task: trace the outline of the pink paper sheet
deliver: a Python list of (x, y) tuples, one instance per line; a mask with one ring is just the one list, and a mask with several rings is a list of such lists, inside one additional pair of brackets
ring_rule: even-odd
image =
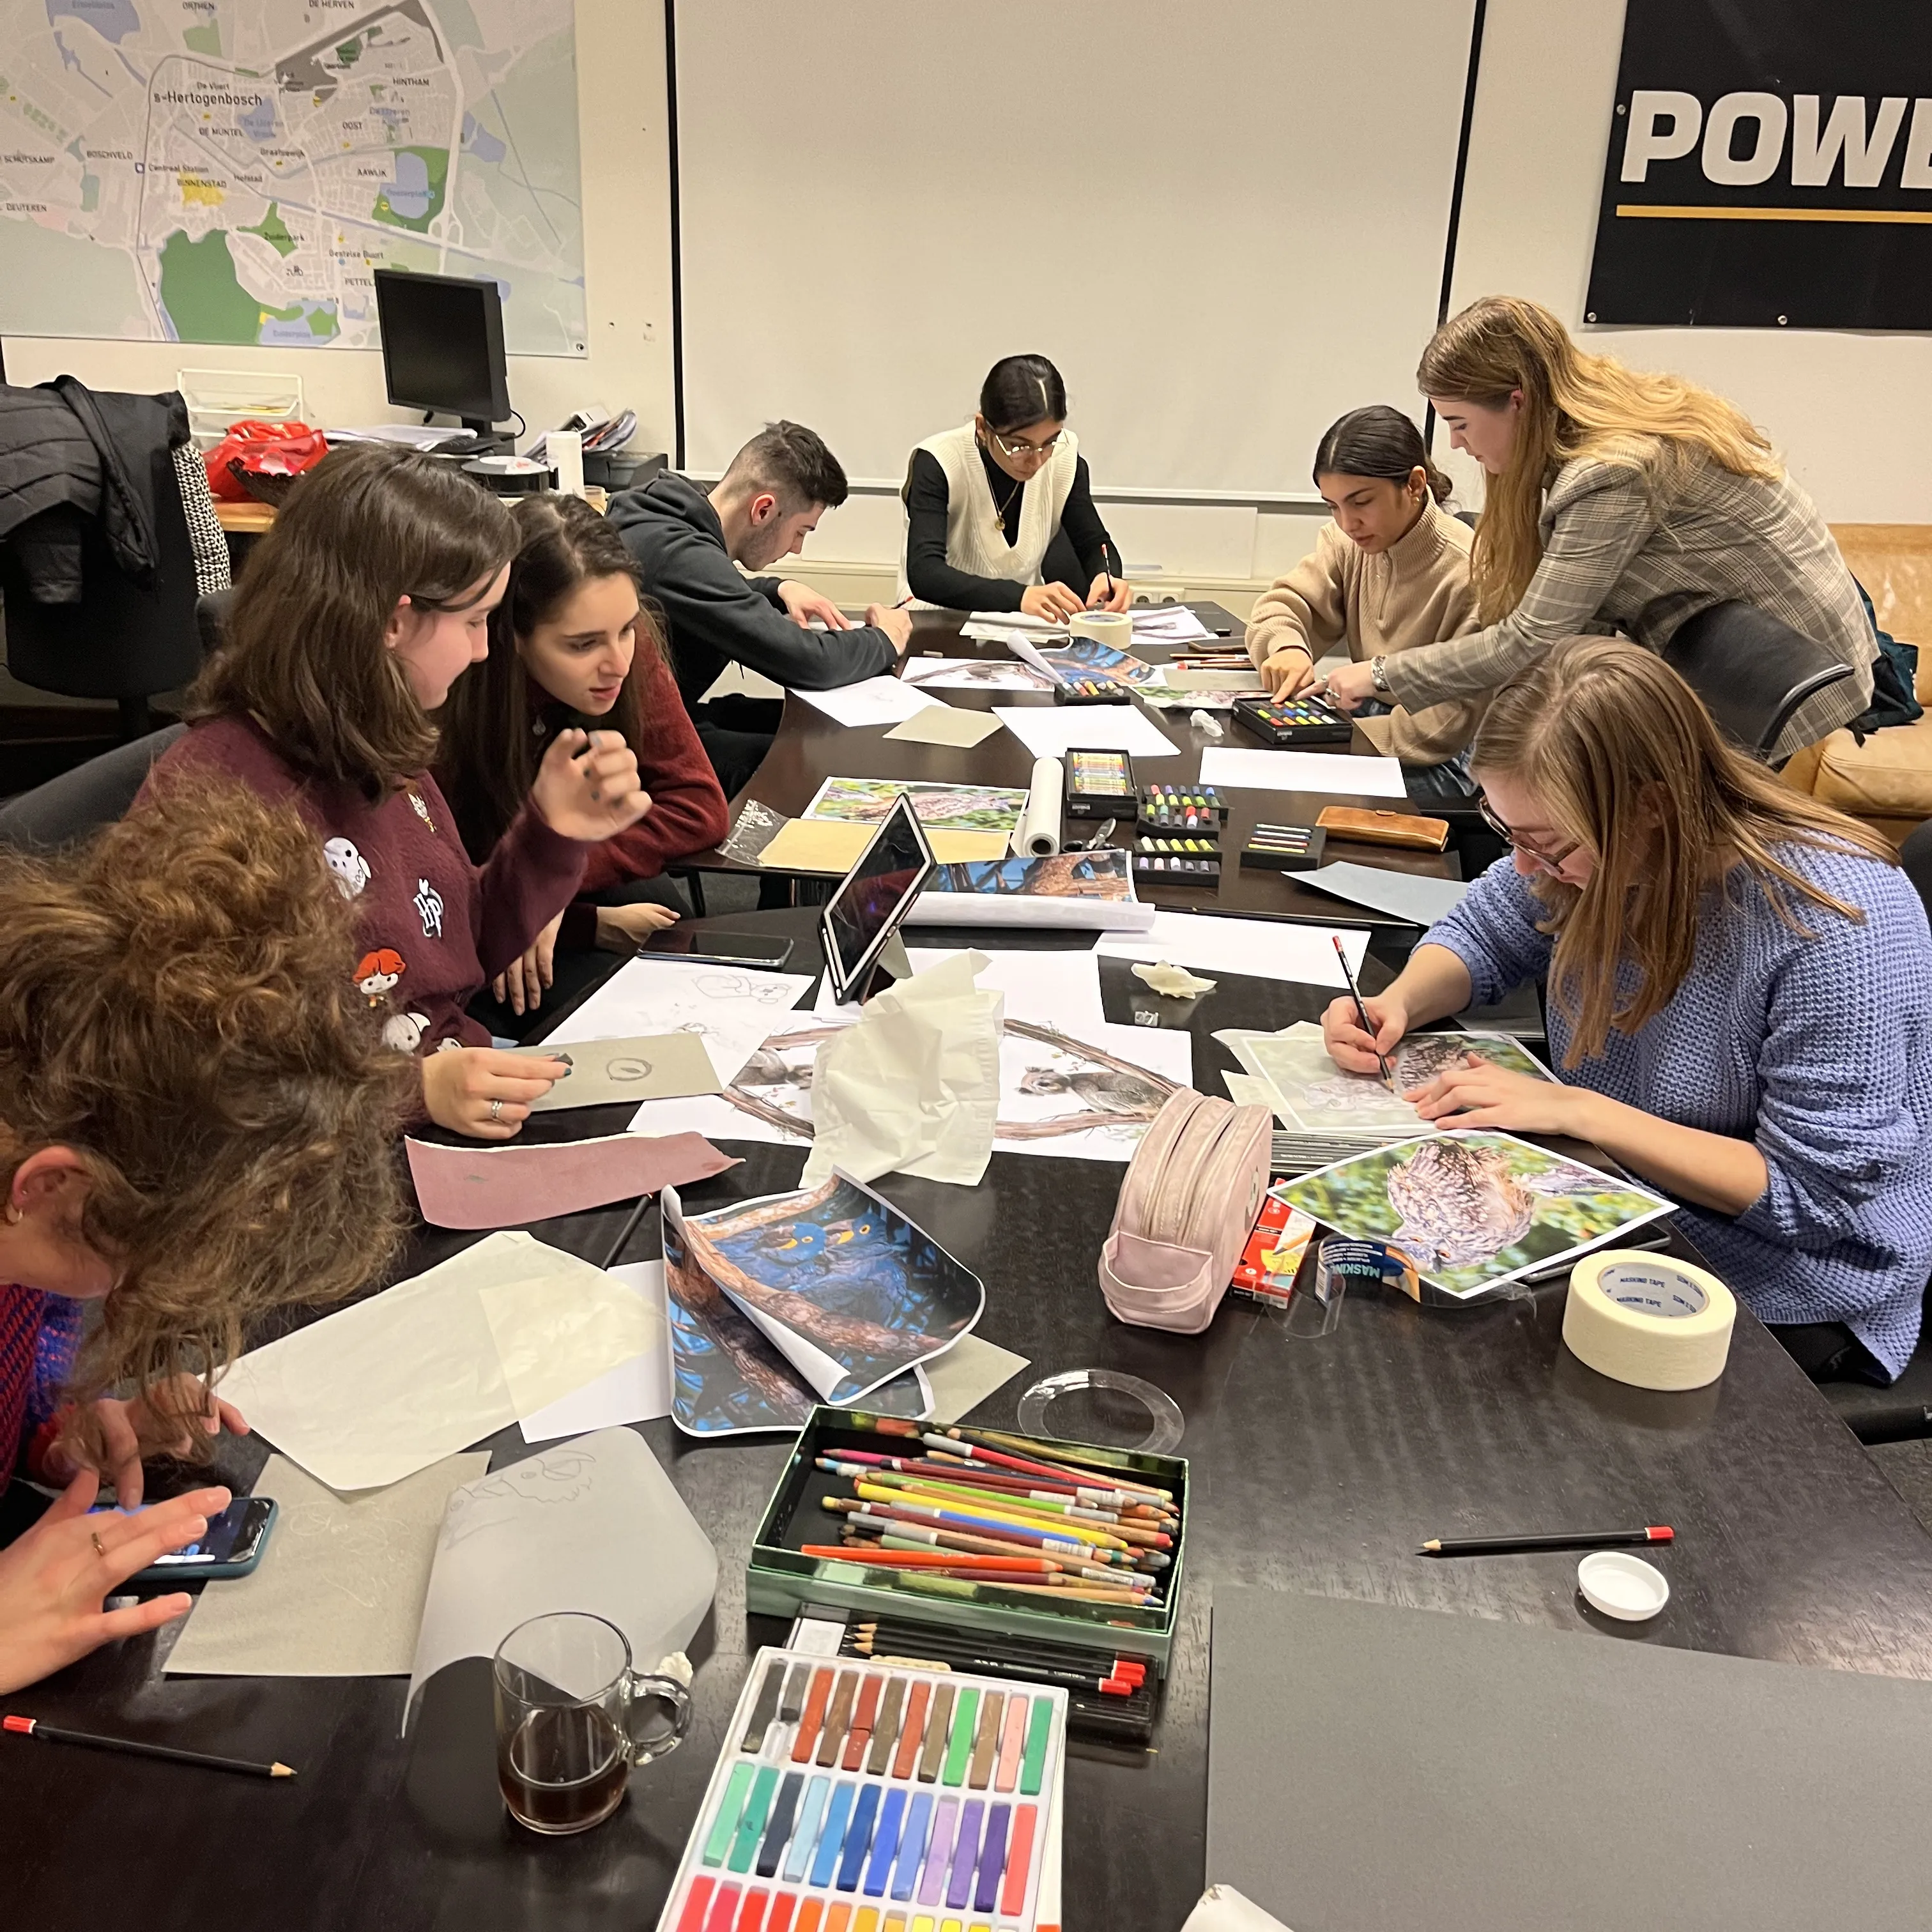
[(740, 1163), (694, 1132), (657, 1138), (622, 1134), (574, 1142), (498, 1146), (449, 1145), (406, 1138), (406, 1146), (420, 1211), (430, 1225), (458, 1229), (492, 1229), (516, 1226), (704, 1179)]

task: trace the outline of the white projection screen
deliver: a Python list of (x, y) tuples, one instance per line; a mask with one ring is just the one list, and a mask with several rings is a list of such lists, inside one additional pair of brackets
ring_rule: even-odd
[(899, 480), (914, 444), (970, 415), (986, 370), (1006, 353), (1044, 352), (1063, 370), (1074, 425), (1100, 488), (1304, 494), (1319, 433), (1348, 408), (1385, 400), (1420, 416), (1413, 371), (1438, 314), (1470, 50), (1473, 0), (685, 0), (674, 7), (686, 466), (715, 473), (765, 421), (785, 416), (820, 430), (854, 480)]

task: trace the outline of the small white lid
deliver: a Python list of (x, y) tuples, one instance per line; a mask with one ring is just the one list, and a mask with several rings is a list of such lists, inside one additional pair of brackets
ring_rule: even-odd
[(1620, 1550), (1594, 1552), (1582, 1558), (1578, 1567), (1578, 1586), (1588, 1602), (1602, 1613), (1623, 1621), (1642, 1622), (1656, 1616), (1664, 1606), (1670, 1594), (1667, 1580), (1658, 1569), (1640, 1558)]

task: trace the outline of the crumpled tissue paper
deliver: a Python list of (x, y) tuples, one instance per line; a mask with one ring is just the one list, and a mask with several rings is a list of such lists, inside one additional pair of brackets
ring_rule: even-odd
[(890, 988), (866, 1004), (857, 1022), (821, 1043), (811, 1087), (814, 1141), (800, 1184), (809, 1188), (837, 1170), (862, 1182), (895, 1172), (956, 1184), (976, 1185), (990, 1160), (1000, 1096), (1000, 1047), (1004, 1013), (1004, 994), (976, 988), (976, 976), (988, 963), (982, 955), (957, 954)]

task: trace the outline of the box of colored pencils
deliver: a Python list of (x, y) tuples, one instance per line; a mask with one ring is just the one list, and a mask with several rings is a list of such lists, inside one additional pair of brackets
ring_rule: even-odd
[(766, 1648), (755, 1656), (658, 1924), (660, 1932), (701, 1932), (754, 1925), (767, 1932), (825, 1932), (952, 1922), (995, 1932), (1033, 1932), (1064, 1742), (1066, 1694), (1058, 1687), (998, 1681), (971, 1673), (868, 1664)]
[(1314, 869), (1322, 863), (1327, 832), (1318, 827), (1257, 823), (1240, 854), (1240, 865), (1244, 868), (1268, 869), (1284, 872)]
[(754, 1538), (746, 1578), (749, 1613), (792, 1616), (808, 1606), (890, 1618), (909, 1616), (962, 1632), (1064, 1644), (1145, 1660), (1164, 1671), (1172, 1640), (1183, 1576), (1187, 1484), (1184, 1460), (976, 1429), (954, 1429), (820, 1406), (806, 1424)]
[(1142, 829), (1152, 833), (1177, 836), (1203, 835), (1217, 837), (1228, 808), (1214, 786), (1178, 787), (1171, 784), (1153, 784), (1144, 788), (1140, 796), (1139, 820)]

